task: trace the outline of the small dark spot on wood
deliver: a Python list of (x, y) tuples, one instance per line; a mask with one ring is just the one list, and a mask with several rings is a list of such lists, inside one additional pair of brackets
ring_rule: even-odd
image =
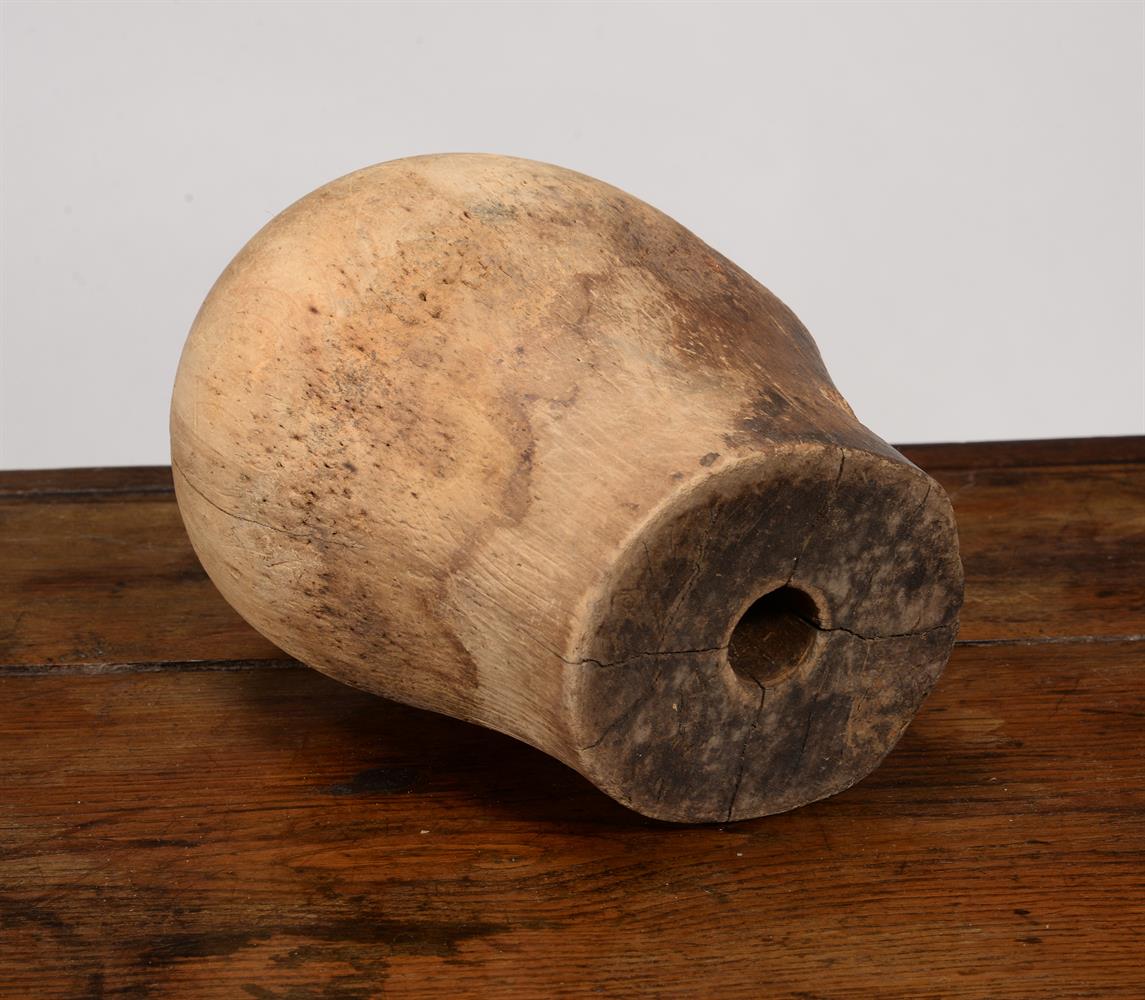
[(710, 466), (719, 458), (719, 453), (713, 452), (709, 452), (700, 459), (700, 465), (705, 467)]
[(155, 938), (152, 946), (140, 954), (140, 964), (149, 967), (170, 965), (185, 959), (224, 957), (277, 936), (295, 938), (322, 943), (367, 945), (382, 949), (390, 955), (408, 955), (447, 958), (457, 954), (458, 945), (466, 941), (504, 933), (510, 929), (507, 925), (479, 922), (447, 922), (395, 920), (376, 912), (359, 912), (346, 919), (319, 919), (313, 923), (280, 925), (268, 924), (255, 928), (238, 931), (172, 934)]
[(199, 843), (193, 840), (170, 838), (137, 838), (120, 843), (124, 846), (145, 849), (172, 848), (191, 848), (198, 847)]
[(309, 305), (309, 311), (313, 314), (317, 315), (319, 312), (318, 308), (313, 305)]
[(1020, 942), (1026, 944), (1042, 944), (1042, 938), (1035, 936), (1028, 936), (1019, 939)]
[(22, 924), (38, 926), (60, 931), (65, 930), (66, 924), (54, 911), (43, 908), (31, 902), (0, 896), (0, 927), (11, 928)]
[[(156, 938), (153, 944), (140, 955), (141, 961), (146, 965), (166, 965), (178, 960), (232, 955), (249, 944), (259, 936), (257, 932), (238, 932), (223, 931), (173, 934)], [(270, 936), (268, 931), (263, 936)]]
[(422, 780), (424, 772), (420, 769), (411, 767), (380, 767), (359, 772), (348, 783), (332, 785), (324, 789), (326, 794), (337, 796), (398, 794), (410, 791)]

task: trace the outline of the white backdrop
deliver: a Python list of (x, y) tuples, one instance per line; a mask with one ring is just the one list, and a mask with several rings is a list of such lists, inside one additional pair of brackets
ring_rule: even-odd
[(615, 183), (671, 214), (768, 285), (796, 311), (815, 335), (836, 382), (866, 424), (896, 443), (1145, 432), (1145, 5), (1134, 3), (857, 4), (459, 5), (88, 3), (5, 3), (2, 8), (2, 226), (0, 467), (166, 463), (168, 395), (185, 332), (213, 279), (248, 237), (285, 205), (329, 179), (370, 163), (423, 152), (470, 150), (505, 152), (563, 164)]

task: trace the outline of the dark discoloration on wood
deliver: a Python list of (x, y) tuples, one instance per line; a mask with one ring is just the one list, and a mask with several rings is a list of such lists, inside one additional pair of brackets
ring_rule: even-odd
[(864, 639), (837, 631), (827, 637), (818, 667), (803, 684), (785, 684), (769, 689), (744, 749), (745, 767), (728, 813), (730, 819), (738, 818), (743, 804), (766, 800), (773, 812), (794, 806), (807, 795), (817, 799), (842, 791), (872, 771), (896, 743), (940, 675), (954, 637), (953, 627), (945, 626), (915, 635), (881, 639)]
[(446, 923), (390, 920), (381, 913), (358, 912), (352, 920), (318, 919), (308, 923), (294, 925), (286, 924), (242, 930), (176, 934), (154, 938), (139, 956), (141, 965), (151, 967), (176, 964), (183, 960), (225, 957), (272, 938), (297, 939), (320, 943), (334, 942), (344, 947), (349, 944), (381, 949), (385, 956), (429, 956), (447, 958), (456, 954), (460, 945), (469, 940), (505, 932), (508, 927), (490, 923)]
[(423, 782), (425, 777), (423, 769), (409, 767), (370, 768), (353, 776), (348, 782), (331, 785), (325, 789), (328, 794), (339, 796), (350, 795), (383, 795), (410, 792)]
[[(710, 481), (711, 495), (688, 503), (660, 528), (641, 537), (608, 592), (609, 600), (585, 657), (591, 663), (581, 695), (583, 731), (590, 735), (582, 747), (598, 781), (625, 789), (625, 803), (662, 818), (723, 820), (778, 811), (849, 787), (888, 753), (936, 679), (954, 640), (961, 595), (961, 566), (949, 543), (953, 521), (946, 506), (930, 507), (934, 489), (914, 471), (863, 455), (850, 455), (837, 448), (774, 463), (773, 470), (734, 471)], [(727, 650), (739, 618), (759, 596), (792, 588), (806, 602), (797, 625), (809, 634), (797, 652), (782, 644), (771, 647), (789, 663), (733, 664)]]

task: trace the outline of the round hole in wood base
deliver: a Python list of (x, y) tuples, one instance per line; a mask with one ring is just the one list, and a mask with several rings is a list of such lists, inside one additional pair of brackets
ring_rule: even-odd
[(948, 502), (916, 469), (880, 455), (811, 442), (719, 468), (680, 490), (632, 539), (592, 603), (584, 640), (567, 659), (578, 741), (577, 766), (617, 799), (647, 816), (683, 822), (722, 822), (784, 811), (842, 791), (870, 772), (894, 744), (937, 677), (953, 643), (960, 580), (956, 549), (950, 544)]
[(785, 585), (767, 593), (753, 602), (740, 618), (732, 633), (728, 648), (728, 658), (733, 671), (743, 680), (762, 686), (774, 685), (797, 670), (811, 651), (819, 630), (820, 612), (811, 596), (801, 589)]

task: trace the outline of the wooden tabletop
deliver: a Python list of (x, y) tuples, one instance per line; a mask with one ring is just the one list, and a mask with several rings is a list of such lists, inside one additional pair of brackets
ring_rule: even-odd
[(895, 751), (875, 773), (847, 793), (784, 815), (723, 826), (681, 827), (645, 820), (617, 805), (561, 764), (509, 738), (351, 690), (291, 661), (233, 614), (199, 568), (182, 529), (167, 468), (0, 473), (0, 997), (372, 998), (377, 997), (1143, 997), (1145, 987), (1145, 438), (905, 447), (951, 494), (959, 519), (968, 590), (961, 633), (946, 673)]

